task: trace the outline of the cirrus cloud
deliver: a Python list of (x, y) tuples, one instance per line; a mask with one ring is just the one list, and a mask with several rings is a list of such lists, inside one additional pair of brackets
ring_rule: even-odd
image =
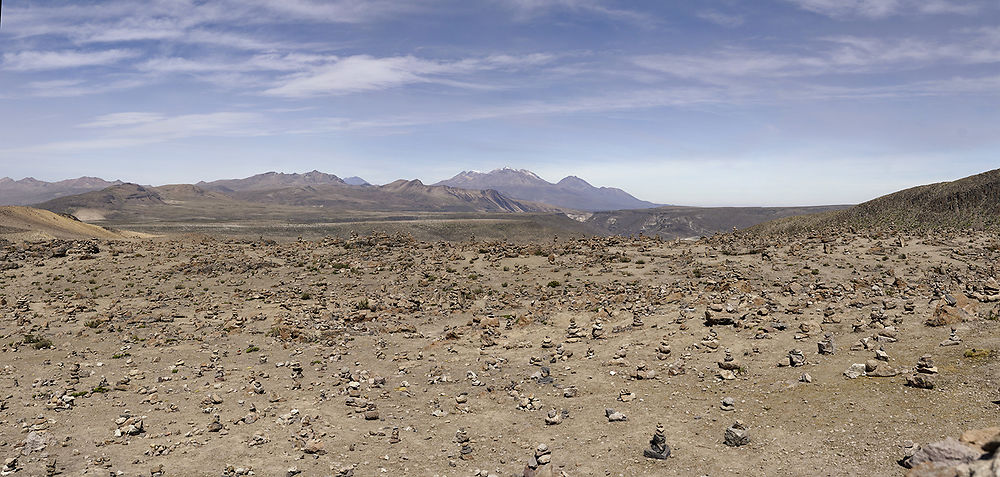
[(140, 56), (138, 51), (124, 49), (113, 49), (109, 50), (89, 51), (73, 50), (51, 51), (23, 51), (3, 54), (3, 68), (12, 71), (34, 71), (62, 69), (93, 66), (101, 66), (114, 64), (123, 60)]

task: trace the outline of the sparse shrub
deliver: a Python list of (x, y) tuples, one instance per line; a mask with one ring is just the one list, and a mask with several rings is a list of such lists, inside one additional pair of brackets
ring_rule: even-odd
[(260, 349), (259, 347), (254, 345), (250, 345), (246, 350), (245, 352), (247, 353), (251, 353), (259, 351)]
[(980, 359), (984, 359), (989, 357), (992, 353), (990, 350), (970, 348), (965, 350), (963, 354), (964, 358)]
[(554, 280), (547, 283), (547, 287), (554, 288), (558, 287), (562, 284), (558, 281)]
[(53, 347), (53, 342), (47, 338), (41, 336), (37, 336), (29, 334), (24, 335), (23, 343), (31, 346), (37, 350), (44, 349), (48, 349)]

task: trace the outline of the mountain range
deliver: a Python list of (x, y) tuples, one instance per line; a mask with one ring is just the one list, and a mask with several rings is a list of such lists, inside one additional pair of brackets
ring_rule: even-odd
[(305, 174), (269, 172), (241, 179), (234, 179), (218, 180), (210, 182), (199, 182), (195, 185), (203, 189), (225, 192), (263, 190), (276, 189), (286, 187), (297, 187), (327, 185), (348, 185), (345, 181), (335, 175), (314, 170)]
[[(449, 229), (448, 236), (461, 236), (460, 230), (491, 231), (497, 238), (535, 232), (630, 235), (641, 234), (672, 238), (692, 238), (740, 229), (751, 234), (809, 233), (838, 228), (917, 230), (1000, 227), (1000, 168), (954, 181), (919, 186), (889, 194), (855, 206), (837, 205), (813, 207), (728, 207), (714, 208), (674, 206), (589, 212), (521, 199), (492, 188), (483, 190), (454, 187), (442, 183), (427, 185), (418, 180), (400, 180), (384, 185), (353, 185), (333, 175), (315, 171), (303, 174), (266, 173), (247, 178), (154, 187), (89, 178), (51, 183), (33, 180), (0, 180), (0, 194), (25, 200), (26, 196), (113, 184), (101, 189), (52, 199), (36, 205), (40, 208), (115, 227), (127, 228), (131, 224), (172, 224), (174, 230), (187, 224), (243, 224), (235, 227), (255, 227), (258, 220), (273, 224), (366, 223), (372, 231), (392, 221), (397, 231), (434, 223), (438, 231)], [(543, 187), (542, 180), (530, 172), (503, 169), (486, 174), (462, 173), (455, 181), (468, 184), (485, 176), (502, 187)], [(571, 177), (559, 182), (565, 186), (576, 182)], [(579, 190), (599, 189), (585, 184)]]
[(83, 177), (55, 182), (40, 181), (30, 177), (19, 180), (14, 180), (8, 177), (2, 177), (0, 181), (0, 205), (27, 205), (34, 204), (60, 197), (98, 190), (123, 183), (119, 181), (108, 181), (94, 177)]
[(530, 171), (501, 168), (485, 173), (474, 171), (464, 171), (449, 179), (441, 181), (435, 184), (467, 189), (494, 189), (512, 198), (549, 204), (554, 206), (585, 211), (602, 211), (626, 209), (638, 209), (656, 207), (656, 204), (638, 199), (619, 188), (596, 187), (575, 176), (568, 176), (553, 184), (541, 178)]
[[(420, 182), (420, 187), (448, 187), (454, 189), (497, 192), (507, 200), (548, 204), (550, 209), (569, 209), (577, 211), (599, 211), (648, 208), (657, 206), (651, 202), (640, 200), (620, 189), (608, 187), (596, 187), (575, 176), (568, 176), (554, 184), (546, 181), (530, 171), (502, 168), (486, 173), (464, 171), (449, 179), (427, 186)], [(269, 172), (238, 179), (225, 179), (199, 182), (193, 185), (204, 190), (231, 195), (238, 198), (251, 199), (262, 195), (253, 193), (288, 188), (318, 188), (327, 199), (314, 201), (334, 205), (338, 200), (328, 200), (336, 189), (353, 197), (378, 194), (338, 188), (351, 186), (378, 187), (357, 176), (343, 179), (335, 175), (314, 170), (306, 173), (291, 173)], [(56, 182), (46, 182), (28, 178), (17, 181), (7, 178), (0, 179), (0, 205), (24, 205), (40, 203), (63, 197), (97, 191), (125, 183), (121, 181), (110, 182), (90, 176)], [(296, 200), (283, 193), (284, 199), (273, 198), (277, 201), (308, 202), (301, 190)], [(460, 193), (453, 190), (449, 194), (453, 196)], [(499, 196), (493, 195), (492, 201), (499, 200)], [(537, 205), (527, 208), (537, 209)]]
[(561, 230), (579, 233), (630, 235), (641, 233), (671, 238), (696, 237), (748, 226), (775, 218), (826, 210), (803, 208), (746, 208), (650, 207), (656, 204), (640, 200), (619, 189), (593, 186), (580, 178), (569, 176), (554, 184), (529, 171), (504, 168), (485, 173), (463, 172), (447, 180), (429, 186), (418, 180), (399, 180), (383, 185), (372, 185), (357, 176), (344, 180), (335, 175), (314, 170), (306, 173), (269, 172), (238, 179), (226, 179), (188, 184), (149, 186), (87, 178), (50, 183), (29, 179), (0, 181), (0, 196), (10, 197), (9, 203), (30, 203), (36, 197), (45, 198), (36, 207), (119, 228), (138, 223), (157, 224), (240, 222), (301, 223), (402, 220), (469, 220), (494, 220), (501, 214), (536, 215), (534, 220), (548, 221), (547, 230)]
[(265, 216), (284, 216), (290, 219), (307, 217), (312, 220), (329, 219), (361, 213), (550, 213), (560, 211), (548, 205), (510, 199), (494, 190), (471, 190), (425, 185), (418, 180), (401, 180), (381, 186), (361, 186), (349, 185), (330, 175), (298, 175), (269, 173), (244, 179), (221, 181), (210, 183), (165, 185), (156, 187), (125, 183), (94, 191), (54, 199), (41, 203), (37, 207), (59, 213), (71, 214), (84, 220), (124, 222), (132, 220), (239, 220)]

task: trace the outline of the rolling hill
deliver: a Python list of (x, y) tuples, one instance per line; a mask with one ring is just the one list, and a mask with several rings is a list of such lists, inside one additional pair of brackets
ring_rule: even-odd
[(70, 240), (95, 238), (110, 239), (122, 239), (137, 236), (133, 233), (110, 230), (83, 222), (71, 216), (57, 214), (50, 211), (21, 206), (0, 206), (0, 238), (15, 240), (35, 240), (62, 239)]
[(1000, 226), (1000, 168), (953, 181), (936, 183), (914, 187), (876, 198), (844, 210), (786, 218), (751, 227), (747, 232), (762, 234), (795, 233), (841, 227), (872, 228), (913, 231), (921, 231), (945, 228), (975, 228), (980, 229)]
[(635, 235), (639, 234), (669, 238), (694, 238), (732, 231), (735, 228), (740, 229), (764, 222), (784, 217), (843, 209), (849, 206), (789, 207), (699, 207), (666, 206), (648, 209), (596, 212), (585, 220), (589, 224), (617, 235)]

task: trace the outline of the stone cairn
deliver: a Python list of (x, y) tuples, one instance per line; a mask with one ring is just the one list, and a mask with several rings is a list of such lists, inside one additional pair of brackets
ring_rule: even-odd
[(919, 359), (916, 365), (914, 373), (906, 378), (906, 385), (912, 387), (923, 389), (933, 389), (936, 385), (930, 375), (937, 374), (938, 370), (934, 365), (931, 355), (922, 355)]
[(822, 355), (833, 355), (835, 352), (835, 347), (831, 333), (826, 333), (824, 339), (817, 343), (818, 349), (818, 353)]
[(658, 360), (666, 360), (670, 358), (671, 350), (667, 335), (664, 335), (659, 345), (656, 349), (656, 356)]
[(638, 314), (637, 314), (633, 316), (632, 325), (633, 328), (641, 328), (645, 325), (644, 324), (643, 320), (640, 318)]
[(803, 351), (799, 349), (792, 349), (788, 354), (789, 365), (792, 367), (797, 367), (802, 366), (806, 364), (806, 360)]
[(593, 323), (591, 331), (591, 335), (592, 339), (605, 339), (605, 331), (602, 323), (599, 319)]
[(650, 441), (649, 440), (650, 447), (644, 450), (643, 454), (646, 458), (663, 460), (668, 458), (671, 454), (671, 449), (666, 443), (666, 441), (662, 424), (657, 424), (654, 434)]
[(455, 436), (455, 442), (459, 444), (460, 450), (460, 458), (464, 460), (466, 456), (472, 453), (471, 441), (465, 428), (459, 428)]
[(574, 318), (570, 318), (570, 322), (567, 328), (566, 336), (567, 338), (565, 341), (568, 343), (573, 343), (581, 341), (585, 336), (584, 331), (580, 328), (578, 326)]
[(544, 477), (554, 475), (551, 466), (551, 452), (547, 445), (543, 443), (536, 448), (533, 458), (527, 464), (522, 473), (522, 477)]
[(955, 346), (960, 345), (962, 341), (960, 337), (958, 337), (956, 328), (952, 326), (949, 338), (941, 342), (939, 346)]

